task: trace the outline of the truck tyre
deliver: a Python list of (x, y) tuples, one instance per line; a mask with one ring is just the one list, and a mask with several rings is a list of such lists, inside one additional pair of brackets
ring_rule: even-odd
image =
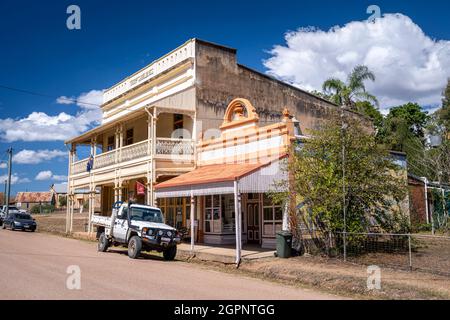
[(107, 238), (105, 232), (101, 233), (98, 240), (98, 244), (97, 248), (99, 252), (106, 252), (109, 246), (109, 242)]
[(137, 236), (133, 236), (129, 241), (128, 246), (128, 256), (133, 259), (134, 259), (138, 258), (141, 252), (142, 246), (142, 242), (141, 238)]
[(177, 245), (170, 247), (163, 251), (163, 256), (166, 261), (170, 261), (174, 260), (177, 252)]

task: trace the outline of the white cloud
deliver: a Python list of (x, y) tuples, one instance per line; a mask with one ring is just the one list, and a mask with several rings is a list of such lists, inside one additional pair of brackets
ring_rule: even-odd
[(40, 171), (35, 178), (35, 180), (43, 181), (44, 180), (49, 180), (51, 179), (53, 175), (52, 171)]
[(42, 171), (37, 174), (35, 178), (35, 180), (42, 181), (48, 180), (59, 181), (63, 181), (67, 180), (67, 176), (61, 175), (54, 175), (52, 171), (48, 170), (46, 171)]
[(37, 164), (41, 163), (45, 161), (49, 161), (55, 158), (61, 158), (67, 156), (67, 152), (60, 150), (30, 150), (24, 149), (17, 153), (13, 157), (13, 163), (24, 164)]
[(7, 168), (7, 163), (1, 162), (0, 163), (0, 169), (4, 169)]
[[(77, 99), (77, 105), (81, 108), (74, 116), (63, 112), (56, 115), (49, 115), (43, 112), (33, 112), (26, 117), (17, 119), (8, 118), (4, 119), (0, 119), (0, 139), (6, 142), (23, 141), (31, 142), (32, 141), (52, 141), (65, 140), (78, 135), (100, 122), (102, 115), (101, 109), (98, 105), (103, 91), (97, 90), (93, 90), (89, 92), (81, 94)], [(56, 99), (58, 103), (68, 104), (68, 101), (61, 98)]]
[(98, 109), (103, 102), (103, 90), (90, 90), (92, 91), (82, 93), (77, 97), (60, 96), (56, 101), (59, 104), (66, 104), (64, 105), (76, 104), (80, 107), (86, 109)]
[[(31, 180), (27, 178), (23, 178), (19, 177), (17, 173), (13, 173), (11, 176), (11, 184), (18, 184), (27, 183), (31, 182)], [(8, 176), (6, 175), (1, 175), (0, 178), (0, 183), (3, 184), (8, 178)]]
[(362, 64), (366, 65), (377, 75), (374, 83), (367, 82), (367, 89), (378, 97), (382, 108), (386, 109), (392, 106), (411, 101), (430, 106), (436, 106), (440, 105), (442, 91), (450, 74), (450, 41), (444, 40), (439, 41), (432, 39), (423, 32), (421, 28), (408, 17), (401, 14), (387, 14), (372, 23), (365, 21), (353, 21), (341, 27), (337, 26), (325, 31), (313, 28), (301, 28), (296, 31), (289, 32), (285, 35), (286, 45), (276, 45), (269, 53), (273, 56), (264, 62), (269, 74), (307, 90), (321, 90), (322, 84), (328, 77), (335, 77), (345, 80), (347, 75), (355, 65)]

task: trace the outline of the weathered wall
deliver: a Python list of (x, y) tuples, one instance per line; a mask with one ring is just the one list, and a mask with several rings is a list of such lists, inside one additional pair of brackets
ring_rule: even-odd
[(414, 225), (426, 223), (426, 217), (425, 194), (425, 188), (423, 183), (411, 178), (408, 179), (410, 202), (410, 209), (411, 223)]
[[(236, 51), (197, 40), (196, 53), (196, 71), (197, 105), (198, 119), (202, 120), (202, 129), (213, 128), (218, 128), (222, 122), (223, 116), (227, 106), (233, 99), (239, 97), (248, 99), (255, 107), (260, 117), (260, 123), (280, 122), (281, 118), (281, 112), (286, 107), (300, 122), (303, 133), (307, 133), (309, 129), (316, 128), (325, 119), (331, 118), (335, 112), (339, 110), (337, 106), (303, 91), (240, 65), (236, 62)], [(351, 113), (359, 118), (361, 116)]]

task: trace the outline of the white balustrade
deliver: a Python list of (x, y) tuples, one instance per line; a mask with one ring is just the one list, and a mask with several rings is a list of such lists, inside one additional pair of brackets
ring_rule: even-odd
[(121, 151), (121, 161), (123, 162), (144, 157), (148, 155), (148, 140), (146, 140), (127, 146), (123, 147)]
[(77, 174), (85, 172), (87, 172), (87, 167), (88, 159), (84, 159), (73, 163), (72, 168), (72, 174)]
[(193, 140), (189, 139), (184, 139), (162, 138), (157, 138), (156, 145), (156, 155), (193, 155), (194, 149)]
[[(148, 150), (149, 152), (148, 139), (140, 142), (114, 150), (96, 155), (93, 162), (93, 170), (110, 166), (116, 164), (116, 158), (117, 156), (117, 161), (124, 162), (149, 156)], [(165, 155), (169, 156), (184, 155), (193, 155), (194, 151), (194, 147), (193, 140), (189, 139), (158, 138), (157, 138), (156, 141), (156, 155), (164, 156)], [(71, 175), (72, 174), (88, 173), (87, 168), (88, 159), (84, 159), (73, 163)]]
[(101, 168), (106, 167), (115, 163), (116, 151), (117, 150), (113, 150), (105, 153), (102, 153), (98, 155), (94, 158), (94, 162), (93, 169), (97, 169)]

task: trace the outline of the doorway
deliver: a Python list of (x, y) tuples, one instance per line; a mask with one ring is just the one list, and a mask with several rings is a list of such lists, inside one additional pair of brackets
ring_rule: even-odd
[(259, 217), (260, 217), (259, 203), (248, 203), (247, 206), (247, 242), (250, 243), (255, 244), (259, 244), (260, 242), (260, 221)]

